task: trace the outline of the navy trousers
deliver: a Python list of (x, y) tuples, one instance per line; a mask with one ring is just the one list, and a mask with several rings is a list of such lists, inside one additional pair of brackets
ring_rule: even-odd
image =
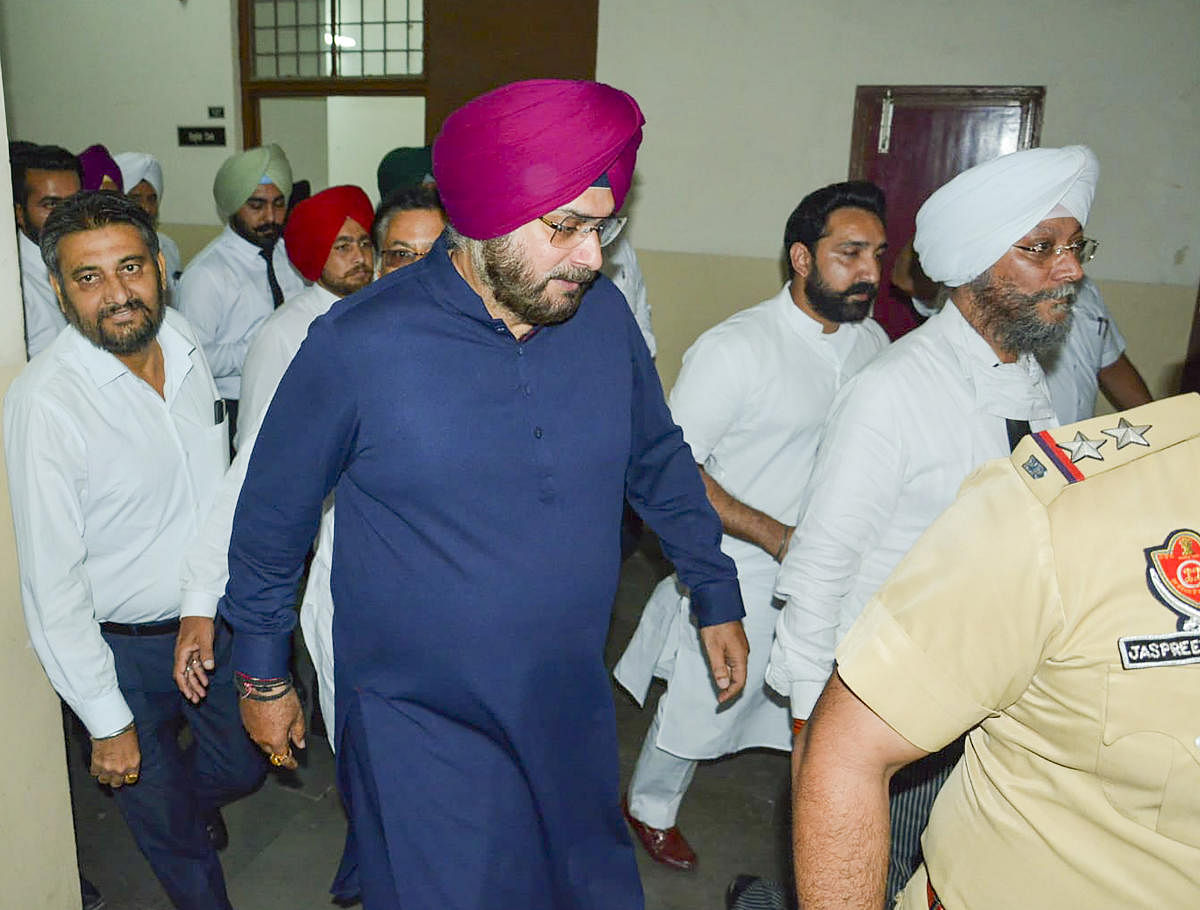
[[(215, 645), (216, 671), (211, 676), (207, 698), (194, 706), (179, 693), (172, 678), (175, 635), (132, 636), (103, 633), (113, 653), (120, 689), (134, 716), (141, 753), (141, 771), (138, 783), (113, 790), (116, 801), (137, 843), (176, 908), (183, 910), (231, 910), (218, 857), (209, 840), (204, 820), (223, 805), (258, 788), (266, 774), (265, 758), (247, 735), (241, 722), (230, 662), (231, 632), (223, 620), (218, 619)], [(185, 722), (192, 733), (190, 745), (181, 749), (178, 736)]]

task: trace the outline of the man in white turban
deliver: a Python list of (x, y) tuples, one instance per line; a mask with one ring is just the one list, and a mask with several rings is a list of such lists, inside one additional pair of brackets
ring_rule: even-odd
[(214, 182), (213, 192), (218, 212), (227, 223), (225, 229), (194, 258), (183, 273), (178, 287), (177, 306), (197, 332), (230, 417), (230, 439), (235, 438), (238, 401), (240, 397), (242, 365), (250, 344), (259, 327), (284, 299), (305, 289), (304, 281), (291, 265), (281, 236), (293, 180), (290, 165), (280, 146), (273, 144), (234, 154), (221, 165)]
[(114, 155), (114, 159), (121, 171), (125, 193), (139, 205), (150, 217), (157, 231), (160, 247), (166, 266), (166, 276), (168, 283), (168, 302), (174, 305), (182, 266), (180, 251), (175, 241), (158, 229), (160, 203), (163, 193), (163, 173), (159, 161), (150, 154), (138, 152), (126, 152)]
[[(803, 762), (804, 724), (832, 669), (834, 650), (867, 601), (926, 528), (953, 499), (962, 481), (986, 460), (1006, 455), (1023, 435), (1058, 425), (1036, 355), (1061, 343), (1069, 331), (1076, 288), (1096, 244), (1081, 233), (1095, 192), (1099, 165), (1085, 146), (1020, 151), (967, 170), (934, 193), (918, 213), (915, 247), (929, 276), (951, 288), (949, 305), (891, 347), (844, 385), (833, 405), (806, 496), (807, 505), (780, 570), (775, 593), (783, 601), (766, 682), (789, 698), (797, 727), (793, 767)], [(912, 874), (929, 805), (961, 751), (952, 746), (914, 765), (892, 781), (892, 851), (888, 899)]]

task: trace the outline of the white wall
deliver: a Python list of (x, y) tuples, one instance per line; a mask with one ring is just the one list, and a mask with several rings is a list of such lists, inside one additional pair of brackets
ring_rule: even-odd
[(1042, 145), (1089, 144), (1100, 158), (1103, 171), (1088, 233), (1104, 241), (1091, 273), (1101, 278), (1196, 287), (1200, 266), (1200, 3), (1192, 0), (921, 0), (902, 4), (875, 0), (600, 0), (597, 77), (632, 92), (648, 120), (638, 166), (640, 185), (632, 214), (637, 221), (639, 245), (659, 250), (775, 257), (789, 210), (811, 189), (847, 177), (855, 86), (862, 84), (1023, 84), (1047, 86)]
[(391, 149), (401, 146), (424, 146), (425, 99), (420, 97), (335, 97), (328, 98), (327, 109), (328, 157), (329, 164), (328, 185), (354, 184), (364, 188), (374, 203), (378, 203), (377, 170), (380, 160)]
[[(62, 145), (74, 152), (101, 141), (113, 152), (134, 150), (153, 153), (163, 165), (165, 186), (162, 222), (217, 223), (210, 187), (218, 166), (231, 151), (242, 148), (236, 72), (237, 44), (233, 0), (122, 0), (113, 3), (78, 0), (0, 0), (0, 51), (6, 76), (5, 93), (10, 138)], [(224, 148), (179, 148), (176, 126), (225, 125), (228, 145)], [(208, 119), (208, 106), (224, 106), (224, 121)]]

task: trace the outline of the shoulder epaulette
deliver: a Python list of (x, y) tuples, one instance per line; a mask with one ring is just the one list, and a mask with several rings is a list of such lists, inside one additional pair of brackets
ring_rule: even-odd
[(1154, 402), (1121, 413), (1102, 416), (1072, 424), (1030, 434), (1020, 441), (1011, 456), (1011, 461), (1031, 491), (1044, 503), (1049, 503), (1064, 489), (1087, 478), (1121, 467), (1153, 452), (1157, 452), (1200, 434), (1200, 394), (1192, 393)]

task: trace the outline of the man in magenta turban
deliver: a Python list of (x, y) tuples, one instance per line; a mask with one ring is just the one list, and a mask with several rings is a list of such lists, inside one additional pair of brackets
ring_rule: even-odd
[(623, 297), (599, 271), (603, 247), (623, 224), (614, 214), (629, 189), (644, 118), (630, 95), (597, 83), (541, 80), (508, 85), (476, 99), (449, 116), (433, 148), (434, 172), (451, 226), (420, 262), (387, 275), (317, 319), (276, 392), (258, 437), (234, 521), (227, 588), (220, 609), (238, 631), (234, 669), (244, 688), (243, 719), (251, 736), (278, 766), (294, 766), (292, 747), (304, 742), (303, 715), (287, 674), (294, 588), (329, 492), (337, 499), (332, 575), (337, 777), (351, 818), (347, 847), (334, 892), (342, 898), (359, 892), (367, 909), (405, 907), (469, 910), (636, 910), (644, 905), (634, 855), (621, 814), (614, 709), (602, 655), (619, 573), (619, 528), (626, 497), (658, 536), (686, 585), (722, 702), (737, 696), (744, 684), (747, 650), (734, 565), (718, 548), (722, 530), (679, 429), (671, 420), (650, 355)]

